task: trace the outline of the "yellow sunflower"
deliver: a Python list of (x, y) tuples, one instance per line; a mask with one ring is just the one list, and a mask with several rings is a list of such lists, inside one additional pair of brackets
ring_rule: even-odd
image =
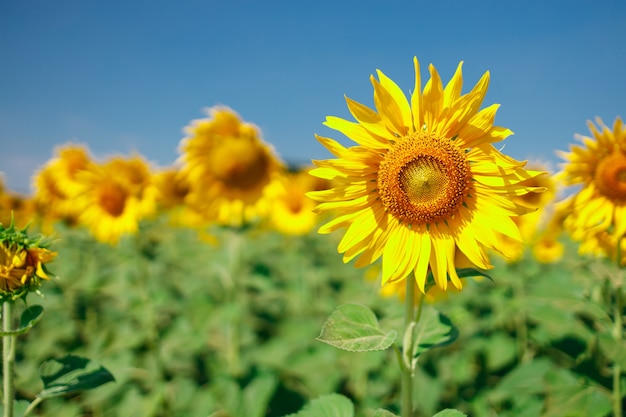
[(187, 176), (191, 188), (187, 201), (212, 220), (225, 225), (239, 226), (243, 223), (252, 221), (267, 214), (269, 207), (267, 195), (270, 183), (284, 167), (282, 163), (275, 155), (271, 147), (262, 140), (258, 128), (252, 124), (243, 122), (237, 113), (226, 107), (215, 107), (208, 110), (210, 117), (195, 121), (185, 129), (188, 136), (182, 140), (180, 148), (181, 154), (181, 173)]
[(329, 233), (344, 226), (348, 228), (337, 248), (347, 262), (357, 257), (356, 266), (365, 266), (382, 257), (382, 284), (404, 280), (410, 273), (414, 274), (419, 290), (425, 292), (428, 272), (432, 272), (436, 286), (447, 290), (448, 278), (456, 289), (463, 287), (456, 270), (459, 261), (467, 262), (475, 268), (492, 269), (485, 249), (499, 250), (504, 236), (520, 240), (519, 230), (511, 217), (526, 213), (530, 210), (513, 201), (513, 197), (540, 190), (521, 182), (541, 173), (524, 170), (525, 162), (519, 162), (499, 152), (491, 143), (501, 141), (511, 134), (511, 130), (493, 125), (498, 104), (479, 110), (489, 84), (489, 72), (485, 73), (470, 93), (462, 95), (462, 72), (460, 63), (450, 82), (444, 87), (434, 66), (428, 66), (431, 77), (422, 91), (419, 64), (415, 57), (415, 86), (409, 102), (398, 85), (378, 70), (378, 81), (372, 76), (375, 111), (346, 97), (347, 105), (356, 123), (328, 116), (325, 125), (342, 133), (359, 145), (348, 148), (329, 138), (316, 137), (337, 159), (314, 161), (317, 168), (312, 171), (313, 175), (334, 181), (335, 188), (308, 194), (319, 203), (318, 212), (335, 211), (335, 218), (320, 228), (320, 233)]
[(302, 169), (296, 172), (286, 172), (280, 179), (277, 194), (273, 200), (271, 212), (269, 219), (272, 228), (282, 233), (290, 235), (301, 235), (309, 233), (317, 224), (319, 219), (319, 215), (313, 211), (315, 207), (316, 203), (305, 195), (308, 192), (328, 188), (329, 183), (309, 175), (309, 169)]
[(186, 198), (190, 191), (190, 185), (186, 177), (180, 174), (179, 169), (175, 167), (170, 167), (155, 174), (155, 183), (159, 191), (159, 202), (160, 206), (166, 209), (170, 209), (184, 204)]
[(607, 247), (605, 245), (597, 245), (592, 242), (598, 234), (609, 233), (602, 242), (613, 242), (617, 247), (618, 241), (623, 239), (626, 233), (626, 127), (618, 116), (611, 129), (605, 125), (600, 118), (596, 119), (597, 127), (591, 120), (588, 125), (593, 137), (576, 135), (583, 144), (570, 146), (571, 153), (559, 152), (560, 156), (567, 161), (559, 175), (567, 186), (579, 186), (580, 190), (572, 196), (568, 203), (568, 215), (565, 224), (575, 240), (591, 239), (588, 245), (580, 245), (581, 253), (593, 252), (595, 248)]
[(177, 227), (181, 227), (202, 228), (207, 226), (207, 219), (195, 209), (186, 203), (191, 188), (187, 177), (181, 173), (178, 167), (171, 167), (158, 172), (155, 176), (155, 183), (159, 191), (159, 197), (158, 202), (160, 208), (166, 211), (170, 225)]
[[(120, 158), (115, 158), (102, 165), (94, 166), (90, 170), (82, 172), (78, 180), (82, 188), (76, 198), (76, 204), (80, 209), (79, 222), (88, 228), (97, 240), (111, 244), (116, 244), (122, 235), (137, 233), (139, 221), (153, 214), (156, 209), (156, 189), (148, 179), (140, 175), (148, 175), (147, 167), (139, 168), (141, 159), (132, 158), (126, 161)], [(132, 172), (133, 176), (128, 176), (126, 170)]]
[(58, 253), (51, 251), (45, 247), (45, 241), (42, 237), (36, 238), (27, 234), (26, 228), (16, 229), (12, 222), (7, 229), (0, 223), (0, 300), (15, 299), (25, 296), (28, 292), (37, 290), (41, 279), (49, 280), (45, 264), (52, 261)]
[(61, 219), (73, 224), (78, 214), (78, 209), (74, 200), (81, 187), (77, 180), (79, 173), (89, 169), (93, 163), (87, 149), (81, 145), (67, 144), (55, 150), (57, 155), (44, 165), (34, 177), (35, 200), (44, 219), (56, 220)]

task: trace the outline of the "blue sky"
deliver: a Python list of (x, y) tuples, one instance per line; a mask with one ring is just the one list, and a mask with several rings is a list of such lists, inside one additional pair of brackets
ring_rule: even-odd
[(314, 138), (314, 132), (350, 143), (321, 124), (327, 115), (349, 118), (343, 94), (373, 107), (369, 75), (380, 69), (408, 92), (413, 86), (413, 55), (421, 61), (423, 80), (427, 75), (427, 64), (434, 63), (446, 83), (462, 59), (466, 93), (487, 69), (491, 72), (491, 85), (484, 104), (501, 103), (495, 123), (512, 129), (516, 134), (505, 141), (505, 152), (517, 158), (547, 161), (558, 167), (554, 149), (567, 150), (575, 133), (588, 134), (586, 121), (599, 116), (611, 126), (616, 116), (626, 117), (626, 1), (602, 1), (333, 1), (263, 1), (3, 0), (0, 4), (0, 144), (0, 168), (10, 189), (29, 193), (32, 174), (53, 155), (55, 146), (69, 142), (85, 143), (96, 157), (139, 152), (156, 166), (168, 166), (176, 160), (183, 129), (190, 121), (204, 116), (203, 108), (220, 104), (232, 107), (247, 121), (255, 123), (285, 161), (299, 163), (330, 156)]

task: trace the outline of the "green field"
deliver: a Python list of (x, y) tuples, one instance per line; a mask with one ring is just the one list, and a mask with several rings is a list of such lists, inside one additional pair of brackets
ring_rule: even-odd
[[(379, 296), (379, 282), (363, 278), (376, 272), (343, 264), (336, 250), (339, 235), (290, 237), (259, 229), (210, 229), (216, 243), (208, 243), (191, 229), (173, 228), (163, 219), (144, 222), (138, 235), (124, 237), (117, 247), (96, 242), (85, 230), (59, 228), (54, 248), (60, 255), (49, 267), (59, 278), (42, 284), (43, 299), (31, 293), (28, 305), (41, 304), (46, 311), (38, 325), (18, 339), (16, 374), (17, 397), (31, 400), (41, 388), (37, 368), (44, 360), (70, 353), (87, 357), (108, 368), (117, 380), (93, 390), (45, 401), (38, 408), (39, 415), (108, 417), (119, 416), (278, 417), (298, 412), (308, 401), (336, 392), (354, 402), (356, 416), (372, 416), (377, 408), (399, 412), (399, 371), (393, 350), (356, 353), (343, 351), (316, 340), (328, 315), (338, 306), (353, 302), (371, 307), (384, 329), (402, 330), (402, 301)], [(512, 266), (495, 257), (491, 279), (466, 279), (463, 291), (424, 306), (425, 310), (436, 308), (455, 324), (459, 337), (447, 346), (429, 350), (420, 357), (414, 388), (417, 416), (429, 416), (445, 408), (455, 408), (472, 416), (610, 416), (613, 360), (626, 367), (626, 349), (613, 340), (612, 286), (624, 280), (606, 261), (578, 257), (575, 245), (566, 241), (566, 253), (560, 263), (541, 265), (527, 256)]]

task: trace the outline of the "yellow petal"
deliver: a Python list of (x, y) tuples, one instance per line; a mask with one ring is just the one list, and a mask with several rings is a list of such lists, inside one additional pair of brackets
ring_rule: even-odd
[(411, 96), (411, 109), (412, 113), (413, 127), (415, 131), (420, 131), (424, 123), (422, 103), (421, 76), (419, 62), (416, 56), (414, 58), (415, 78), (415, 82), (413, 92)]

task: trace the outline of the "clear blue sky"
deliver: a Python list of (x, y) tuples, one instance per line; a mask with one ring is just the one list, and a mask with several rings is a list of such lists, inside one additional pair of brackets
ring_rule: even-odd
[(203, 108), (219, 104), (228, 105), (262, 129), (263, 135), (287, 162), (305, 162), (330, 156), (312, 136), (317, 133), (345, 141), (340, 135), (322, 126), (326, 114), (349, 118), (343, 95), (373, 106), (369, 75), (380, 69), (408, 92), (413, 86), (412, 56), (420, 58), (424, 78), (428, 63), (434, 63), (446, 83), (460, 60), (464, 61), (464, 91), (468, 91), (484, 71), (491, 70), (491, 86), (484, 104), (502, 103), (495, 122), (516, 132), (506, 142), (506, 152), (517, 158), (559, 162), (553, 150), (567, 149), (575, 133), (588, 134), (586, 121), (600, 115), (608, 125), (619, 115), (626, 118), (626, 1), (520, 1), (338, 1), (189, 1), (1, 0), (0, 5), (0, 166), (8, 186), (16, 191), (29, 192), (32, 173), (53, 155), (54, 146), (71, 141), (87, 144), (97, 157), (137, 151), (157, 166), (166, 166), (176, 161), (179, 142), (189, 121), (203, 116)]

